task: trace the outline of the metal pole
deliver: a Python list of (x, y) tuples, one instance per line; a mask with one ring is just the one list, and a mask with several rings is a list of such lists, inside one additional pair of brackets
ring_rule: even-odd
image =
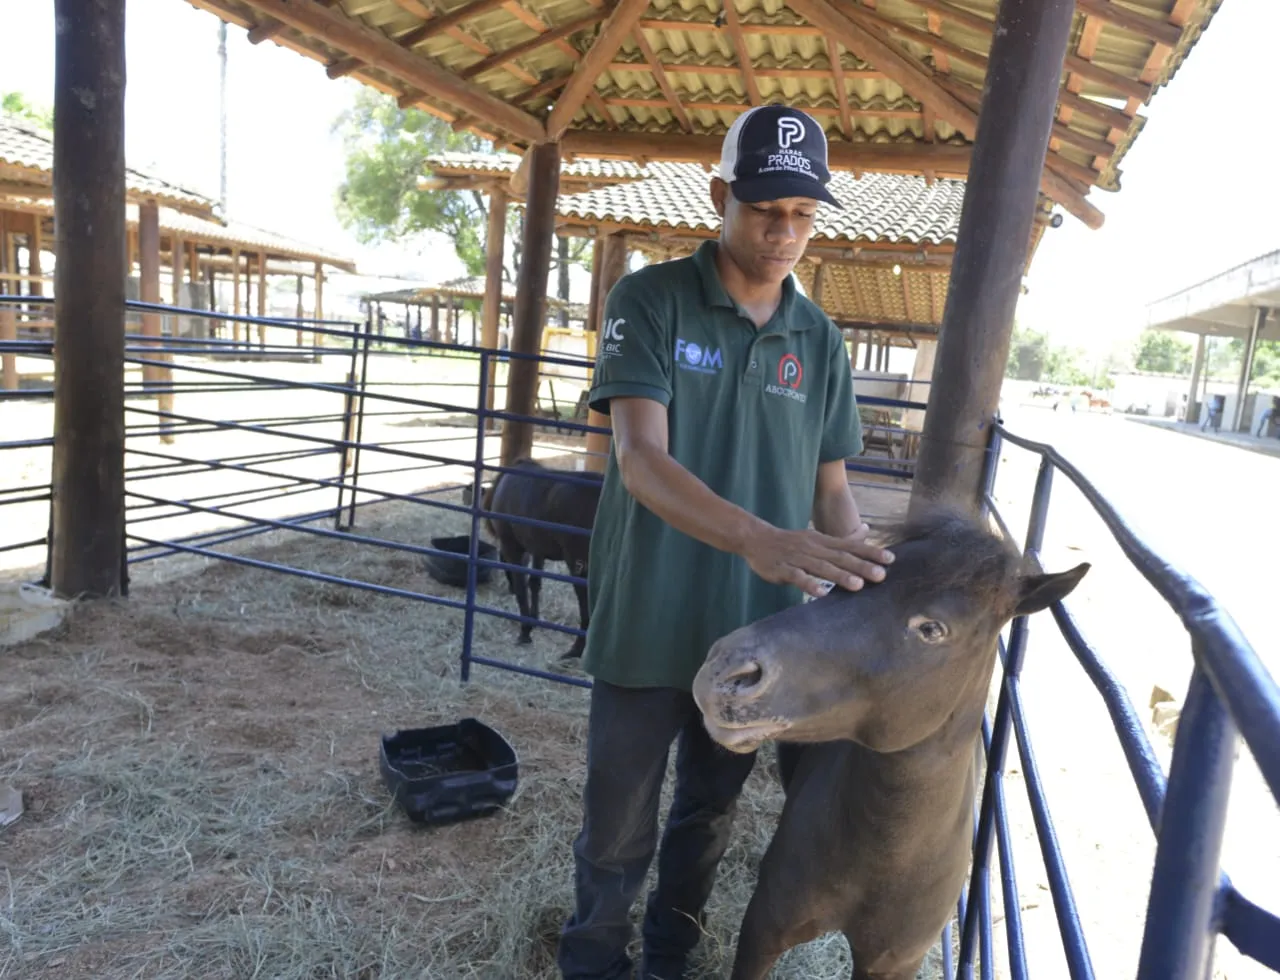
[(125, 210), (124, 109), (126, 77), (124, 0), (103, 0), (89, 5), (74, 0), (56, 0), (54, 173), (53, 177), (58, 260), (55, 269), (54, 402), (52, 585), (57, 594), (68, 597), (120, 595), (123, 585), (125, 517), (124, 414), (125, 281), (121, 273), (126, 261)]
[(1075, 7), (1073, 0), (1002, 0), (997, 13), (944, 318), (939, 340), (910, 506), (916, 512), (930, 500), (943, 500), (977, 511), (979, 506), (987, 434), (998, 404), (1016, 306)]
[(357, 502), (359, 471), (364, 421), (369, 355), (372, 334), (371, 325), (367, 320), (362, 344), (360, 377), (358, 391), (358, 406), (356, 410), (356, 422), (355, 441), (351, 471), (351, 494), (349, 505), (348, 530), (354, 526)]
[(473, 488), (471, 496), (471, 516), (466, 607), (464, 615), (464, 631), (461, 655), (461, 680), (465, 683), (470, 680), (471, 651), (474, 635), (474, 622), (476, 607), (477, 565), (480, 536), (480, 513), (483, 508), (482, 486), (485, 466), (485, 433), (488, 414), (488, 392), (490, 369), (490, 359), (494, 356), (489, 350), (481, 349), (479, 366), (480, 370), (477, 405), (476, 434), (476, 450), (474, 463)]
[(1203, 980), (1211, 975), (1213, 938), (1217, 931), (1217, 900), (1220, 878), (1220, 859), (1238, 730), (1200, 667), (1193, 671), (1176, 737), (1164, 805), (1162, 811), (1137, 980)]

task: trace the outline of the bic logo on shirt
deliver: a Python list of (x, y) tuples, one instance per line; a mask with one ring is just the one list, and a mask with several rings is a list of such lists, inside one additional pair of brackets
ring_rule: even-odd
[(605, 319), (601, 333), (603, 340), (598, 350), (598, 361), (621, 355), (624, 337), (622, 329), (626, 322), (624, 318)]
[(678, 338), (675, 345), (675, 357), (676, 365), (680, 368), (706, 374), (718, 374), (723, 366), (722, 352), (720, 348), (713, 349)]
[(801, 362), (795, 354), (787, 353), (778, 362), (776, 374), (776, 383), (767, 384), (765, 388), (766, 392), (791, 399), (801, 404), (807, 402), (807, 395), (799, 390), (803, 377), (803, 367)]

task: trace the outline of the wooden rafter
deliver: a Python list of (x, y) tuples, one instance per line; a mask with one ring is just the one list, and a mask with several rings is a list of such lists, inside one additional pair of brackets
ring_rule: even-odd
[(550, 78), (540, 82), (517, 96), (512, 100), (514, 104), (523, 104), (552, 93), (564, 87), (572, 76), (570, 73), (561, 76)]
[[(661, 62), (661, 66), (665, 72), (720, 76), (737, 74), (739, 70), (735, 62), (718, 63), (714, 62), (704, 63), (695, 62), (685, 63)], [(829, 69), (816, 67), (756, 68), (752, 70), (755, 78), (820, 79), (829, 79), (833, 73)], [(646, 61), (615, 61), (606, 66), (606, 71), (641, 72), (651, 70)], [(877, 80), (884, 79), (885, 75), (877, 70), (859, 70), (841, 69), (844, 79), (866, 79)]]
[(604, 12), (597, 11), (582, 17), (537, 34), (533, 37), (510, 48), (497, 52), (462, 70), (459, 74), (462, 79), (470, 79), (498, 67), (502, 67), (547, 45), (556, 42), (597, 23), (604, 18)]
[(635, 28), (637, 23), (651, 0), (620, 0), (605, 21), (592, 47), (577, 64), (572, 77), (565, 87), (548, 117), (545, 128), (545, 138), (556, 141), (563, 134), (591, 91), (605, 65), (611, 62), (624, 40)]
[(828, 37), (826, 45), (832, 80), (836, 93), (840, 112), (841, 128), (846, 139), (851, 139), (853, 134), (853, 126), (844, 71), (842, 64), (838, 42)]
[[(844, 107), (838, 107), (792, 101), (787, 104), (813, 116), (837, 116), (881, 118), (921, 119), (921, 111), (913, 108), (901, 109), (880, 108), (850, 103), (846, 97)], [(623, 107), (661, 108), (669, 106), (667, 100), (649, 95), (619, 95), (606, 97), (604, 101), (608, 105)], [(682, 103), (685, 108), (692, 111), (729, 112), (735, 113), (744, 111), (750, 107), (738, 102), (696, 101), (690, 100)]]
[[(936, 45), (931, 49), (935, 65), (940, 72), (947, 73), (951, 72), (949, 58), (945, 49)], [(942, 24), (940, 16), (935, 12), (930, 11), (927, 15), (927, 24), (929, 33), (939, 38), (942, 36)]]
[[(516, 0), (505, 0), (502, 8), (523, 24), (536, 32), (541, 33), (550, 29), (547, 24)], [(601, 101), (597, 92), (593, 88), (587, 93), (586, 101), (594, 107), (608, 125), (613, 126), (613, 119)], [(564, 38), (558, 38), (552, 43), (575, 64), (581, 59), (582, 53)], [(603, 5), (603, 0), (586, 0), (588, 5), (599, 10)], [(528, 83), (533, 85), (533, 80), (529, 78)]]
[(1182, 28), (1175, 23), (1150, 17), (1127, 8), (1122, 7), (1110, 0), (1076, 0), (1076, 7), (1081, 13), (1098, 18), (1117, 27), (1167, 47), (1175, 47), (1181, 40)]
[(736, 0), (722, 0), (726, 27), (736, 55), (744, 87), (751, 105), (756, 106), (761, 105), (761, 98), (757, 82), (753, 74), (751, 59), (746, 47), (738, 11), (736, 5)]
[(654, 76), (659, 87), (663, 93), (671, 111), (686, 133), (692, 132), (692, 125), (687, 113), (656, 55), (641, 29), (637, 28), (632, 33), (632, 37)]
[(535, 117), (503, 101), (484, 89), (464, 80), (431, 61), (406, 50), (379, 32), (310, 0), (245, 0), (246, 4), (263, 13), (323, 41), (353, 57), (361, 58), (409, 85), (426, 92), (521, 138), (536, 141), (545, 137), (546, 129)]

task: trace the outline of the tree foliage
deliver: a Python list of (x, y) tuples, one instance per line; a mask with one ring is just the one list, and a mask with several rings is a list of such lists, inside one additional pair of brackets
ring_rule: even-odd
[(53, 127), (53, 110), (48, 107), (34, 103), (20, 92), (6, 92), (0, 95), (0, 109), (9, 114), (51, 131)]
[(1006, 368), (1006, 376), (1015, 380), (1040, 381), (1073, 386), (1086, 386), (1094, 383), (1094, 378), (1084, 365), (1085, 353), (1079, 349), (1051, 345), (1046, 334), (1015, 325)]
[(1134, 365), (1138, 370), (1172, 374), (1187, 374), (1191, 371), (1193, 358), (1193, 346), (1172, 333), (1166, 331), (1146, 330), (1140, 336), (1135, 347)]
[[(486, 265), (488, 209), (487, 197), (478, 191), (424, 190), (418, 188), (418, 177), (430, 175), (429, 156), (444, 152), (495, 153), (493, 145), (467, 132), (455, 132), (447, 122), (418, 109), (401, 109), (393, 98), (362, 86), (351, 106), (335, 121), (334, 130), (342, 136), (345, 155), (345, 179), (338, 188), (335, 205), (338, 218), (364, 244), (389, 243), (408, 244), (432, 231), (448, 237), (469, 275), (482, 275)], [(522, 211), (510, 206), (507, 217), (506, 239), (510, 244), (512, 265), (504, 265), (504, 276), (513, 282), (520, 258)], [(590, 252), (585, 241), (572, 241), (567, 248), (568, 263), (587, 266)], [(553, 271), (567, 250), (562, 248), (552, 254)], [(561, 277), (561, 293), (567, 285), (567, 277)]]

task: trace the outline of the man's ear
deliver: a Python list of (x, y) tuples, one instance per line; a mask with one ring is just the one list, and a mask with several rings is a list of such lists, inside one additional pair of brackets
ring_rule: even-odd
[(722, 219), (724, 218), (726, 202), (729, 191), (727, 183), (720, 176), (712, 176), (710, 183), (710, 193), (713, 204), (718, 215)]
[(1078, 565), (1069, 571), (1028, 576), (1022, 579), (1018, 601), (1014, 611), (1014, 616), (1028, 615), (1040, 611), (1061, 600), (1071, 593), (1090, 569), (1090, 564), (1086, 562)]

